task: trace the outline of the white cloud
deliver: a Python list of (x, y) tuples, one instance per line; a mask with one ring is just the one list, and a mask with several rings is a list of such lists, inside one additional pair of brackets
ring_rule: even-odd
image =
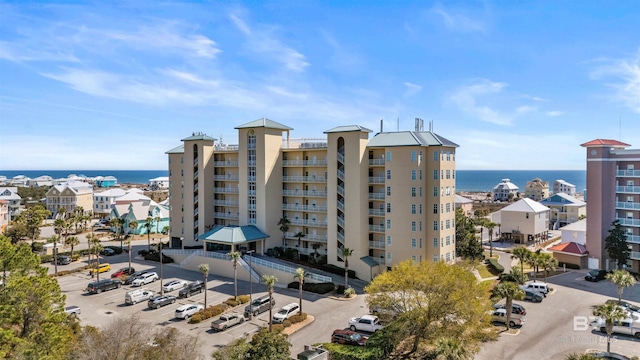
[(446, 27), (450, 30), (458, 32), (485, 32), (485, 26), (480, 20), (473, 19), (461, 14), (455, 14), (450, 11), (445, 10), (441, 4), (438, 4), (432, 8), (431, 11), (439, 16), (442, 20)]
[(611, 61), (609, 64), (597, 67), (590, 74), (593, 79), (614, 78), (613, 82), (607, 84), (616, 91), (611, 97), (616, 101), (621, 102), (634, 111), (640, 113), (640, 50), (638, 53), (633, 57), (626, 59)]
[(420, 91), (421, 91), (422, 87), (422, 86), (409, 82), (404, 82), (404, 84), (407, 88), (407, 89), (404, 94), (405, 97), (409, 97), (414, 95)]
[(246, 35), (251, 35), (251, 30), (247, 24), (240, 18), (234, 14), (230, 14), (232, 15), (228, 15), (234, 24), (240, 31)]
[(556, 117), (564, 114), (564, 112), (562, 111), (547, 111), (546, 114), (547, 116)]

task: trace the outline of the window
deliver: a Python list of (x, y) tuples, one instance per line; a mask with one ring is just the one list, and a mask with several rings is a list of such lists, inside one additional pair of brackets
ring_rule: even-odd
[(438, 179), (438, 170), (436, 169), (437, 170), (433, 170), (433, 179), (436, 180)]
[(416, 206), (417, 205), (413, 204), (411, 206), (411, 212), (412, 214), (416, 214)]
[(433, 213), (436, 214), (438, 213), (438, 204), (434, 204), (433, 207)]
[(386, 154), (386, 160), (387, 162), (391, 162), (392, 158), (392, 155), (390, 151), (387, 151)]
[(449, 246), (451, 242), (450, 241), (450, 236), (447, 236), (446, 239), (446, 245)]
[(634, 180), (627, 180), (627, 186), (634, 186)]
[(422, 239), (421, 237), (419, 240), (419, 248), (422, 248), (422, 243), (423, 245)]
[(422, 204), (419, 204), (419, 214), (422, 214)]
[(416, 170), (411, 170), (411, 180), (416, 180), (417, 178), (417, 177), (416, 174), (417, 176)]
[(449, 229), (450, 227), (450, 221), (448, 218), (446, 221), (446, 229)]
[(451, 206), (450, 206), (451, 204), (450, 203), (446, 203), (446, 212), (449, 213), (450, 211)]
[(449, 195), (451, 195), (451, 191), (449, 190), (451, 190), (449, 186), (447, 186), (446, 189), (446, 193), (447, 197)]
[(438, 255), (437, 254), (433, 256), (433, 262), (438, 262)]
[(390, 196), (391, 194), (391, 187), (387, 187), (387, 196)]
[(386, 242), (387, 240), (387, 244), (389, 247), (392, 243), (392, 239), (391, 235), (388, 235), (386, 239), (387, 239)]
[(423, 177), (423, 173), (422, 170), (419, 170), (419, 178), (421, 181)]
[(441, 179), (444, 179), (444, 170), (439, 171), (441, 172)]
[(451, 160), (451, 156), (449, 155), (451, 155), (449, 151), (447, 151), (446, 154), (446, 160), (449, 161)]
[(438, 195), (438, 187), (434, 187), (433, 190), (433, 196), (437, 197)]
[(413, 221), (411, 223), (411, 231), (415, 232), (417, 227), (416, 228), (416, 223), (417, 222)]
[(417, 260), (416, 256), (412, 256), (412, 260), (415, 265)]
[(420, 187), (419, 190), (419, 196), (422, 197), (422, 187)]
[(391, 179), (391, 170), (387, 170), (386, 173), (387, 179)]
[(435, 237), (433, 239), (433, 247), (436, 248), (438, 247), (438, 239), (439, 238)]
[(411, 154), (411, 160), (412, 162), (416, 162), (417, 160), (417, 153), (416, 151), (412, 151)]
[(446, 179), (450, 179), (450, 170), (446, 170)]
[(392, 259), (392, 254), (391, 252), (387, 252), (387, 261), (391, 261)]
[(412, 197), (416, 197), (416, 189), (417, 188), (413, 187), (411, 189), (411, 195)]
[(386, 220), (386, 225), (387, 229), (391, 229), (391, 220), (389, 219)]
[(526, 219), (529, 219), (529, 213), (526, 213)]
[(387, 203), (387, 213), (391, 213), (391, 203)]
[(439, 156), (438, 151), (434, 151), (433, 156), (433, 160), (437, 162), (439, 158)]
[(411, 241), (411, 247), (413, 248), (417, 248), (417, 240), (414, 238), (412, 238)]
[(438, 230), (438, 221), (434, 221), (433, 224), (433, 230)]
[(449, 262), (450, 260), (450, 252), (447, 252), (446, 255), (446, 261)]

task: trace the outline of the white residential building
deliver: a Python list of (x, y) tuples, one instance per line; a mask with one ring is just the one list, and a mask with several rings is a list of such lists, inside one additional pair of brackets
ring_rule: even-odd
[(565, 181), (561, 179), (557, 180), (555, 180), (553, 184), (553, 193), (557, 194), (560, 193), (564, 193), (573, 196), (575, 196), (576, 192), (576, 186)]
[(128, 193), (124, 189), (118, 188), (112, 189), (97, 193), (94, 193), (93, 198), (93, 213), (101, 217), (105, 217), (109, 215), (112, 209), (116, 203), (116, 199), (123, 196)]
[(165, 190), (169, 188), (169, 177), (156, 177), (158, 178), (151, 179), (148, 181), (148, 185), (151, 190)]
[(493, 201), (509, 201), (510, 199), (509, 194), (513, 194), (512, 197), (515, 197), (518, 193), (519, 188), (514, 184), (510, 182), (510, 179), (502, 179), (502, 181), (493, 188)]
[(21, 198), (18, 194), (18, 190), (17, 187), (0, 187), (0, 201), (6, 201), (8, 207), (9, 221), (13, 220), (20, 212), (20, 206)]

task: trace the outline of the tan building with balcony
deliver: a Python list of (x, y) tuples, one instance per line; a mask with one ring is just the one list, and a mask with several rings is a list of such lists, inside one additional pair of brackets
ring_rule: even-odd
[(533, 200), (538, 201), (545, 199), (549, 196), (549, 181), (544, 181), (538, 178), (528, 181), (525, 187), (524, 196)]
[[(210, 232), (223, 226), (254, 226), (269, 237), (246, 243), (246, 250), (262, 253), (276, 246), (295, 248), (304, 256), (316, 252), (327, 257), (327, 263), (344, 266), (341, 249), (346, 247), (354, 251), (349, 260), (349, 268), (356, 271), (358, 277), (366, 279), (404, 260), (455, 262), (455, 150), (458, 145), (430, 131), (422, 131), (421, 122), (416, 121), (416, 131), (380, 132), (369, 139), (371, 130), (355, 125), (337, 127), (324, 132), (325, 137), (320, 139), (290, 139), (292, 128), (264, 118), (238, 126), (238, 145), (225, 145), (204, 134), (196, 133), (182, 140), (182, 145), (168, 151), (171, 207), (170, 231), (172, 246), (185, 249), (201, 247), (206, 251), (231, 251), (229, 245), (205, 241)], [(286, 232), (282, 232), (279, 223), (284, 217), (288, 220)]]
[(50, 188), (46, 195), (46, 207), (51, 213), (53, 218), (61, 217), (60, 209), (65, 209), (65, 216), (68, 216), (76, 210), (76, 208), (81, 207), (86, 215), (91, 212), (93, 208), (93, 189), (91, 185), (83, 182), (73, 182), (68, 184), (57, 185)]
[(564, 193), (557, 193), (539, 202), (550, 209), (550, 230), (557, 230), (569, 224), (576, 222), (587, 215), (587, 204), (583, 201)]

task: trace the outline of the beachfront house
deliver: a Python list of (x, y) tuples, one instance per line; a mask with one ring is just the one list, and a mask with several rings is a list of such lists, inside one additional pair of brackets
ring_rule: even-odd
[(99, 177), (95, 177), (94, 182), (97, 187), (105, 188), (117, 186), (117, 178), (116, 178), (112, 176), (107, 176), (101, 177), (103, 176), (97, 176)]
[(9, 223), (9, 218), (8, 201), (0, 200), (0, 233), (4, 233), (5, 230)]
[(528, 181), (525, 187), (525, 192), (524, 197), (539, 201), (548, 197), (549, 197), (549, 181), (544, 181), (539, 178), (535, 178), (534, 180)]
[(587, 207), (585, 202), (567, 194), (563, 193), (557, 193), (539, 202), (543, 205), (549, 208), (551, 212), (550, 223), (552, 230), (556, 230), (566, 225), (573, 223), (586, 216), (586, 211)]
[(498, 222), (501, 226), (502, 237), (517, 243), (524, 244), (546, 240), (548, 229), (550, 209), (536, 201), (526, 198), (524, 198), (500, 210)]
[[(77, 208), (81, 207), (84, 211), (85, 215), (92, 211), (93, 207), (93, 190), (92, 186), (86, 183), (77, 181), (61, 185), (57, 185), (50, 188), (46, 195), (46, 207), (51, 213), (53, 218), (57, 218), (63, 216), (67, 216), (64, 214), (72, 214)], [(60, 211), (64, 208), (64, 212)]]
[(117, 199), (123, 196), (128, 193), (124, 189), (118, 188), (112, 189), (97, 193), (93, 194), (93, 213), (101, 218), (105, 218), (108, 217), (112, 209), (116, 203), (116, 199)]
[(18, 193), (17, 187), (0, 187), (0, 201), (4, 201), (7, 202), (7, 208), (9, 219), (10, 221), (14, 219), (20, 212), (20, 204), (22, 199)]
[(553, 184), (553, 193), (565, 193), (571, 196), (575, 196), (576, 194), (576, 186), (561, 179), (557, 180), (555, 180)]
[[(169, 209), (149, 199), (147, 200), (140, 200), (123, 203), (117, 203), (112, 209), (110, 213), (110, 218), (119, 218), (124, 220), (123, 228), (125, 233), (138, 235), (150, 233), (162, 233), (165, 227), (169, 225)], [(151, 220), (151, 227), (150, 232), (147, 226), (147, 221), (150, 216)], [(135, 229), (130, 226), (134, 221), (138, 223)], [(118, 230), (112, 227), (113, 232)]]
[(169, 188), (169, 177), (156, 177), (158, 178), (151, 179), (148, 181), (148, 185), (151, 190), (165, 190)]
[(493, 193), (493, 201), (499, 201), (503, 202), (505, 201), (509, 201), (517, 197), (519, 188), (514, 184), (510, 182), (510, 179), (502, 179), (502, 181), (495, 186), (492, 191)]
[(472, 216), (473, 214), (473, 205), (474, 201), (473, 200), (456, 194), (455, 197), (455, 207), (458, 208), (462, 209), (465, 215), (468, 216)]

